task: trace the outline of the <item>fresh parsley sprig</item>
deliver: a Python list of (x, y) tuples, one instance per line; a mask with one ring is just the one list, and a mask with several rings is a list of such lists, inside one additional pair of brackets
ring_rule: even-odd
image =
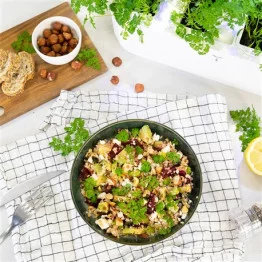
[(51, 142), (48, 144), (56, 151), (61, 151), (62, 156), (66, 156), (73, 152), (77, 153), (83, 144), (87, 139), (89, 136), (89, 132), (84, 127), (84, 120), (80, 118), (76, 118), (73, 122), (71, 122), (69, 126), (64, 128), (67, 134), (66, 135), (63, 140), (59, 138), (53, 137)]
[(261, 120), (260, 118), (253, 107), (252, 106), (252, 110), (249, 106), (246, 110), (241, 109), (241, 110), (230, 111), (230, 115), (233, 120), (236, 124), (236, 132), (240, 132), (242, 133), (239, 137), (239, 139), (242, 143), (242, 152), (245, 151), (245, 150), (250, 142), (257, 137), (259, 137), (261, 132), (261, 125), (260, 127)]
[(32, 36), (26, 31), (23, 32), (17, 36), (17, 40), (15, 41), (11, 44), (12, 48), (18, 52), (23, 51), (25, 51), (31, 54), (35, 53), (35, 51), (32, 45)]
[(78, 55), (77, 54), (76, 60), (81, 61), (85, 61), (85, 65), (94, 69), (99, 70), (101, 69), (101, 65), (99, 60), (98, 55), (95, 49), (93, 48), (85, 48), (81, 50), (80, 51)]

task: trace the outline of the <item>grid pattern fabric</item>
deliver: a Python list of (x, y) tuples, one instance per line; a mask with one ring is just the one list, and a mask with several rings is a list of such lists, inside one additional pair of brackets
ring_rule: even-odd
[[(237, 239), (234, 228), (229, 224), (228, 210), (238, 205), (240, 198), (238, 183), (228, 132), (226, 100), (219, 95), (208, 95), (201, 97), (173, 101), (166, 96), (156, 95), (153, 102), (149, 104), (151, 94), (142, 97), (146, 102), (141, 103), (141, 97), (137, 98), (137, 106), (131, 99), (123, 100), (123, 93), (111, 92), (92, 92), (88, 93), (78, 92), (62, 92), (45, 123), (53, 125), (44, 132), (17, 141), (11, 144), (0, 148), (0, 188), (3, 194), (15, 185), (32, 177), (48, 171), (66, 168), (67, 172), (45, 183), (52, 188), (55, 197), (43, 207), (22, 226), (13, 230), (12, 237), (17, 261), (148, 261), (239, 261), (243, 253), (243, 243)], [(75, 209), (71, 198), (69, 176), (74, 156), (63, 157), (58, 153), (53, 151), (48, 145), (53, 136), (64, 137), (64, 131), (60, 124), (66, 124), (74, 117), (83, 117), (86, 121), (86, 127), (93, 133), (108, 124), (118, 120), (140, 118), (160, 122), (174, 129), (188, 141), (197, 155), (203, 172), (203, 194), (197, 210), (189, 222), (174, 236), (156, 244), (145, 246), (129, 246), (120, 244), (107, 240), (92, 230), (82, 219)], [(10, 222), (15, 208), (30, 192), (10, 202), (6, 206)]]

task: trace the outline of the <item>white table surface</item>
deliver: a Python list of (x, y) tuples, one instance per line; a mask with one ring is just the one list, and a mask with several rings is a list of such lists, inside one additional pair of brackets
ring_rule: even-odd
[[(149, 61), (133, 55), (122, 49), (114, 36), (110, 17), (101, 17), (96, 19), (96, 30), (89, 25), (85, 25), (88, 33), (104, 59), (110, 70), (103, 75), (75, 89), (76, 90), (107, 90), (118, 89), (110, 84), (110, 79), (112, 75), (118, 75), (122, 84), (133, 87), (135, 83), (139, 82), (144, 83), (146, 90), (153, 92), (164, 93), (198, 95), (203, 95), (209, 93), (218, 93), (226, 97), (229, 110), (244, 108), (253, 105), (261, 117), (262, 115), (262, 97), (256, 96), (252, 94), (202, 78), (193, 75), (179, 70)], [(0, 0), (0, 33), (28, 19), (61, 3), (63, 1), (57, 0), (39, 1), (27, 0), (13, 1), (15, 0)], [(53, 100), (19, 117), (0, 127), (0, 145), (4, 145), (26, 136), (38, 133), (39, 127), (53, 102)], [(234, 133), (234, 127), (230, 124), (230, 133), (232, 141), (239, 178), (242, 202), (245, 207), (257, 201), (262, 201), (262, 178), (251, 173), (242, 159), (243, 155), (240, 150), (240, 145), (237, 134)], [(254, 237), (246, 241), (246, 250), (242, 261), (262, 261), (262, 232)], [(15, 261), (12, 242), (10, 236), (0, 247), (0, 262), (10, 262)], [(3, 206), (0, 210), (0, 231), (4, 230), (8, 224), (6, 211)], [(112, 58), (116, 56), (122, 57), (123, 63), (121, 67), (115, 68), (111, 63)], [(80, 15), (81, 20), (84, 17)], [(0, 49), (1, 47), (1, 38), (0, 40)]]

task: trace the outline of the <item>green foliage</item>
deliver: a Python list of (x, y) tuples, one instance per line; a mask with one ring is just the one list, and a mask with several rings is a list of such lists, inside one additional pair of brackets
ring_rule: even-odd
[(159, 214), (165, 214), (164, 207), (165, 209), (165, 205), (163, 201), (159, 201), (156, 206), (156, 212)]
[(140, 172), (141, 170), (141, 172), (145, 172), (146, 173), (151, 171), (151, 167), (150, 163), (146, 161), (142, 161), (141, 164)]
[(86, 195), (87, 198), (93, 203), (95, 203), (97, 200), (98, 191), (95, 189), (96, 183), (94, 179), (95, 178), (90, 177), (88, 178), (84, 181), (84, 188)]
[(127, 142), (129, 138), (129, 134), (127, 130), (122, 130), (116, 135), (116, 139), (122, 142)]
[(131, 130), (131, 134), (133, 137), (137, 137), (139, 134), (139, 128), (132, 128)]
[(175, 139), (171, 142), (176, 146), (179, 144), (177, 139)]
[(171, 178), (169, 177), (165, 178), (163, 181), (163, 185), (168, 186), (171, 184)]
[(128, 194), (131, 189), (131, 185), (129, 184), (127, 184), (127, 185), (120, 188), (113, 188), (112, 191), (113, 195), (122, 196), (124, 196)]
[(137, 190), (131, 192), (131, 194), (134, 198), (138, 198), (142, 197), (142, 193), (141, 189), (137, 189)]
[(16, 42), (15, 40), (12, 44), (11, 43), (12, 48), (18, 52), (23, 51), (25, 51), (31, 54), (35, 53), (35, 51), (32, 45), (32, 36), (26, 31), (25, 31), (18, 35)]
[(115, 170), (115, 173), (119, 176), (121, 176), (123, 173), (123, 169), (119, 167), (118, 166)]
[(261, 121), (254, 108), (250, 109), (250, 107), (249, 107), (245, 110), (240, 110), (230, 111), (230, 115), (233, 120), (236, 124), (236, 132), (242, 132), (242, 133), (239, 137), (239, 139), (242, 143), (242, 152), (245, 150), (250, 142), (257, 137), (259, 137), (261, 132), (260, 121)]
[(157, 12), (160, 4), (163, 0), (114, 0), (109, 4), (107, 0), (71, 0), (71, 5), (75, 13), (77, 13), (80, 11), (81, 7), (85, 8), (87, 13), (85, 18), (84, 23), (89, 20), (95, 28), (94, 17), (95, 14), (104, 15), (107, 9), (109, 8), (113, 14), (117, 22), (123, 29), (122, 35), (125, 40), (130, 34), (137, 33), (141, 41), (143, 42), (143, 33), (141, 29), (141, 25), (149, 26), (154, 16)]
[(153, 176), (149, 175), (151, 176), (146, 176), (141, 178), (139, 184), (143, 187), (149, 190), (150, 191), (154, 189), (159, 186), (159, 182), (156, 176)]
[(139, 154), (143, 154), (144, 151), (143, 150), (140, 146), (136, 146), (135, 149), (136, 152), (139, 156)]
[[(225, 22), (232, 28), (236, 25), (242, 25), (245, 21), (247, 22), (246, 29), (248, 31), (253, 35), (253, 38), (256, 43), (256, 50), (261, 42), (261, 28), (255, 26), (255, 30), (248, 30), (254, 27), (251, 23), (256, 23), (258, 18), (261, 19), (262, 13), (262, 4), (261, 0), (215, 0), (217, 1), (209, 0), (182, 0), (182, 1), (186, 7), (185, 14), (174, 11), (172, 13), (170, 19), (176, 26), (176, 34), (189, 43), (189, 45), (201, 55), (206, 54), (219, 36), (219, 31), (218, 27)], [(182, 18), (183, 25), (180, 23)], [(190, 30), (186, 29), (190, 27)]]
[(177, 163), (180, 161), (180, 155), (174, 152), (168, 152), (166, 155), (167, 160), (171, 161), (176, 164)]
[(80, 51), (78, 55), (77, 54), (76, 60), (81, 61), (85, 61), (85, 65), (88, 67), (98, 70), (102, 69), (101, 68), (101, 65), (98, 56), (97, 51), (93, 48), (85, 48), (81, 50)]
[(132, 219), (133, 223), (133, 224), (137, 225), (138, 224), (147, 222), (148, 219), (146, 215), (147, 208), (144, 204), (144, 200), (145, 199), (141, 198), (138, 200), (132, 200), (127, 203), (123, 202), (121, 202), (117, 203), (118, 206), (123, 213), (127, 216)]
[(125, 148), (126, 152), (130, 155), (131, 155), (135, 152), (135, 148), (129, 145), (128, 144)]
[(71, 122), (69, 126), (64, 128), (67, 134), (66, 135), (65, 134), (64, 141), (59, 138), (53, 137), (51, 142), (48, 144), (56, 151), (61, 151), (62, 156), (65, 156), (72, 152), (73, 152), (77, 153), (83, 144), (87, 139), (89, 136), (89, 132), (84, 127), (84, 120), (80, 118), (75, 118), (73, 122)]

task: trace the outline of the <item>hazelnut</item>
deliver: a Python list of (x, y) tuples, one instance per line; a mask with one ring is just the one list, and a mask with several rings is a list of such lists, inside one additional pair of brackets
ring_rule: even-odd
[(61, 56), (63, 56), (59, 53), (56, 53), (56, 57)]
[(39, 73), (40, 77), (44, 79), (46, 79), (47, 75), (47, 70), (45, 69), (41, 69)]
[(61, 50), (61, 46), (62, 48), (61, 44), (55, 44), (51, 46), (53, 47), (52, 48), (54, 52), (59, 53)]
[(54, 30), (60, 31), (62, 27), (62, 24), (61, 23), (56, 21), (56, 22), (53, 23), (52, 26)]
[(48, 37), (52, 34), (51, 29), (46, 29), (43, 31), (43, 36), (46, 38), (50, 38)]
[(73, 48), (69, 46), (67, 48), (67, 52), (69, 53), (73, 51)]
[(52, 31), (52, 35), (53, 34), (59, 35), (57, 34), (61, 33), (57, 30), (53, 29)]
[(58, 41), (58, 36), (55, 34), (51, 34), (48, 39), (49, 39), (49, 40), (52, 45), (57, 43)]
[(51, 50), (51, 48), (47, 46), (41, 46), (40, 48), (40, 52), (44, 54), (46, 54), (50, 52)]
[(68, 46), (68, 42), (66, 40), (64, 43), (63, 41), (63, 46)]
[(67, 32), (63, 32), (63, 35), (66, 40), (70, 40), (72, 38), (72, 34)]
[(72, 30), (68, 27), (70, 26), (64, 25), (63, 25), (61, 29), (62, 32), (65, 32), (70, 33), (71, 31)]
[(40, 37), (37, 41), (37, 43), (39, 47), (47, 45), (46, 44), (46, 39), (42, 37)]
[(112, 76), (111, 80), (110, 80), (112, 84), (117, 85), (119, 82), (119, 77), (117, 76)]
[(78, 42), (79, 41), (75, 38), (73, 38), (68, 41), (70, 42), (68, 42), (71, 47), (74, 48), (77, 46)]
[(117, 57), (113, 58), (112, 61), (113, 65), (117, 67), (121, 66), (122, 62), (121, 58)]
[(62, 34), (59, 34), (58, 37), (58, 43), (60, 43), (60, 44), (64, 42), (65, 40)]
[(50, 47), (51, 45), (50, 41), (48, 40), (50, 39), (46, 39), (46, 45)]
[(144, 85), (140, 83), (137, 83), (135, 86), (135, 90), (138, 94), (139, 93), (144, 91)]
[(53, 50), (49, 52), (45, 55), (53, 57), (57, 54), (53, 51)]
[(65, 45), (64, 44), (61, 48), (60, 53), (62, 54), (66, 54), (67, 52), (67, 46)]
[(79, 70), (83, 65), (84, 64), (78, 61), (73, 61), (71, 64), (72, 69), (77, 70)]
[(56, 78), (56, 73), (53, 71), (49, 72), (48, 71), (47, 78), (49, 81), (54, 81)]

